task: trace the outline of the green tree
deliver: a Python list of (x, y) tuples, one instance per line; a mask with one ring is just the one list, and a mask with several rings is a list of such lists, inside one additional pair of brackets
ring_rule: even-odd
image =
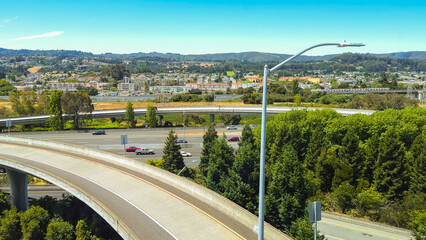
[[(307, 217), (301, 217), (292, 223), (287, 233), (290, 236), (295, 240), (299, 240), (314, 239), (314, 232), (312, 229), (312, 223), (309, 222)], [(317, 232), (317, 239), (323, 239)]]
[(376, 190), (374, 186), (370, 186), (372, 187), (368, 188), (357, 194), (355, 203), (357, 210), (357, 211), (360, 216), (367, 216), (372, 220), (379, 220), (381, 208), (385, 201), (385, 199), (383, 195)]
[(298, 79), (294, 79), (292, 82), (291, 88), (291, 92), (293, 96), (294, 96), (299, 93), (299, 83)]
[(127, 123), (128, 127), (133, 128), (136, 126), (135, 114), (134, 111), (133, 105), (129, 100), (127, 103), (125, 115), (125, 119)]
[(415, 240), (422, 240), (426, 239), (426, 210), (422, 210), (420, 211), (415, 211), (412, 215), (409, 224), (412, 230)]
[(91, 232), (89, 227), (85, 221), (83, 220), (79, 220), (76, 226), (75, 234), (76, 236), (76, 240), (91, 240)]
[(90, 229), (86, 222), (83, 220), (79, 220), (77, 223), (75, 231), (76, 239), (77, 240), (101, 240), (94, 235), (93, 236)]
[(394, 127), (390, 127), (382, 136), (382, 140), (379, 144), (379, 153), (377, 159), (376, 167), (374, 173), (374, 182), (378, 191), (385, 194), (385, 196), (392, 200), (400, 199), (406, 190), (408, 190), (408, 176), (406, 160), (404, 153), (405, 153), (405, 148), (399, 141), (399, 136)]
[(0, 240), (12, 240), (21, 239), (22, 235), (21, 227), (20, 222), (20, 216), (15, 207), (13, 207), (9, 210), (7, 210), (3, 211), (3, 216), (1, 219), (0, 224), (1, 222), (0, 229)]
[(408, 161), (410, 168), (410, 189), (414, 192), (426, 192), (426, 159), (426, 129), (420, 134), (418, 135), (411, 146), (410, 150), (407, 155)]
[(229, 176), (229, 170), (233, 164), (234, 158), (233, 153), (233, 149), (227, 142), (224, 135), (223, 137), (218, 139), (214, 141), (211, 151), (208, 157), (209, 161), (207, 171), (207, 175), (205, 179), (206, 188), (207, 187), (217, 192), (222, 193), (226, 190), (224, 186), (226, 180)]
[(124, 77), (129, 75), (129, 73), (125, 66), (122, 64), (115, 64), (113, 65), (104, 67), (101, 70), (102, 75), (110, 76), (110, 77), (115, 79), (116, 80), (122, 80)]
[(265, 198), (266, 220), (281, 230), (287, 230), (295, 220), (304, 215), (308, 198), (312, 196), (312, 188), (307, 178), (303, 164), (298, 160), (296, 152), (291, 146), (287, 145), (283, 149), (281, 156), (275, 162), (271, 167), (271, 177), (268, 184), (267, 190), (267, 194)]
[(8, 196), (4, 194), (2, 193), (4, 192), (0, 192), (0, 212), (2, 212), (6, 210), (9, 210), (11, 207), (9, 196)]
[(74, 230), (73, 225), (67, 222), (65, 222), (61, 219), (58, 219), (54, 218), (49, 224), (47, 228), (46, 238), (44, 239), (49, 240), (73, 240), (75, 239), (74, 234)]
[(146, 108), (147, 111), (146, 116), (145, 125), (149, 127), (150, 128), (155, 128), (157, 125), (157, 119), (156, 112), (156, 108), (154, 107), (150, 104), (148, 104)]
[(214, 124), (210, 124), (206, 132), (203, 136), (203, 146), (202, 148), (200, 160), (199, 167), (201, 173), (203, 177), (207, 176), (207, 170), (209, 163), (209, 156), (212, 150), (212, 145), (213, 147), (214, 142), (218, 137), (217, 133), (215, 129), (215, 125)]
[(254, 145), (255, 140), (251, 128), (246, 124), (242, 131), (242, 135), (238, 151), (232, 166), (232, 169), (229, 173), (229, 177), (226, 182), (224, 196), (242, 206), (253, 213), (257, 210), (258, 202), (259, 165), (259, 152), (258, 147)]
[(32, 91), (27, 91), (29, 92), (10, 92), (9, 95), (9, 100), (11, 103), (12, 109), (20, 115), (23, 116), (34, 115), (36, 112), (37, 95)]
[(21, 214), (21, 219), (20, 217), (21, 222), (23, 237), (24, 240), (35, 240), (44, 239), (46, 232), (47, 227), (49, 220), (49, 215), (47, 211), (42, 208), (38, 206), (31, 206), (28, 210)]
[(220, 120), (223, 121), (225, 125), (238, 125), (241, 120), (241, 116), (239, 115), (232, 115), (220, 114), (219, 117)]
[(67, 91), (62, 95), (61, 104), (63, 108), (64, 113), (72, 115), (74, 120), (74, 129), (79, 129), (80, 125), (80, 120), (82, 116), (83, 112), (87, 117), (91, 114), (94, 109), (91, 98), (90, 97), (87, 93), (77, 92), (69, 92)]
[(48, 104), (50, 118), (48, 122), (51, 127), (55, 130), (63, 130), (63, 118), (62, 113), (63, 115), (61, 101), (62, 96), (62, 92), (57, 90), (54, 90), (51, 94), (50, 100)]
[(182, 169), (185, 167), (184, 161), (180, 151), (181, 148), (179, 144), (176, 143), (177, 137), (177, 136), (173, 130), (172, 128), (169, 132), (168, 136), (165, 143), (165, 147), (163, 149), (163, 165), (162, 163), (163, 169), (173, 173), (177, 173)]

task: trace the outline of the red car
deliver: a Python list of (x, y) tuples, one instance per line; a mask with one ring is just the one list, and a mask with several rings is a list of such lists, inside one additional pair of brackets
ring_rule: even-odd
[(231, 141), (240, 141), (239, 137), (230, 137), (226, 140)]
[(141, 149), (134, 146), (130, 146), (126, 148), (126, 152), (134, 152), (138, 149)]

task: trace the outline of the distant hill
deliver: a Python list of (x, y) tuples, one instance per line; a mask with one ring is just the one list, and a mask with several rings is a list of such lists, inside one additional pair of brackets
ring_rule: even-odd
[(10, 49), (0, 48), (0, 56), (38, 56), (42, 55), (59, 56), (83, 56), (81, 57), (93, 56), (93, 54), (91, 53), (73, 50), (30, 50), (24, 49), (16, 50)]
[[(273, 62), (282, 61), (293, 55), (285, 54), (266, 53), (260, 52), (253, 52), (231, 53), (202, 54), (196, 54), (184, 55), (173, 53), (161, 53), (155, 52), (147, 53), (143, 53), (139, 53), (123, 54), (116, 54), (110, 53), (95, 55), (102, 57), (121, 58), (144, 57), (159, 57), (168, 59), (188, 61), (225, 61), (234, 60), (252, 62)], [(309, 61), (328, 60), (337, 55), (327, 55), (323, 56), (301, 56), (295, 61)]]
[[(176, 53), (161, 53), (157, 52), (143, 53), (117, 54), (113, 53), (97, 54), (86, 52), (71, 50), (30, 50), (24, 49), (20, 50), (16, 50), (0, 48), (0, 56), (14, 56), (12, 55), (29, 56), (47, 55), (56, 56), (77, 56), (86, 57), (90, 56), (94, 57), (117, 58), (139, 58), (152, 57), (169, 59), (173, 60), (196, 61), (223, 61), (234, 60), (252, 62), (275, 62), (285, 60), (292, 55), (286, 54), (269, 53), (259, 52), (224, 53), (208, 54), (199, 54), (183, 55)], [(426, 61), (426, 51), (412, 51), (410, 52), (404, 52), (380, 54), (366, 54), (366, 55), (379, 57), (402, 58)], [(316, 61), (322, 60), (326, 61), (338, 55), (310, 56), (303, 55), (294, 60), (303, 62)]]

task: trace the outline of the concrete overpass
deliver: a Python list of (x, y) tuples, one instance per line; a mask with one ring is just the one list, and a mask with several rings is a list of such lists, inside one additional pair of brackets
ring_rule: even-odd
[[(9, 176), (12, 199), (15, 204), (23, 210), (27, 207), (26, 174), (30, 174), (46, 180), (69, 192), (84, 202), (93, 209), (109, 223), (124, 239), (256, 239), (257, 235), (254, 230), (257, 225), (257, 217), (234, 203), (214, 192), (186, 179), (138, 161), (97, 150), (62, 143), (4, 136), (0, 136), (0, 165), (5, 167)], [(265, 239), (290, 239), (281, 232), (265, 223)]]
[[(261, 106), (238, 106), (234, 107), (212, 106), (208, 106), (204, 107), (157, 107), (157, 115), (182, 114), (210, 114), (210, 121), (214, 121), (214, 116), (217, 114), (226, 114), (249, 115), (261, 115), (262, 110)], [(6, 126), (6, 121), (11, 119), (12, 125), (20, 125), (42, 123), (46, 122), (51, 117), (48, 115), (44, 115), (42, 116), (37, 116), (21, 117), (4, 119), (0, 119), (0, 127)], [(124, 117), (126, 109), (119, 109), (117, 110), (106, 110), (94, 111), (91, 115), (92, 118)], [(268, 115), (276, 115), (280, 113), (283, 113), (298, 109), (315, 110), (322, 109), (324, 108), (304, 107), (277, 107), (269, 106), (267, 112)], [(374, 110), (348, 109), (330, 108), (335, 110), (339, 113), (345, 116), (355, 114), (365, 114), (369, 115), (375, 112)], [(135, 115), (143, 116), (147, 113), (145, 108), (134, 109)], [(63, 115), (67, 119), (72, 119), (72, 116)]]

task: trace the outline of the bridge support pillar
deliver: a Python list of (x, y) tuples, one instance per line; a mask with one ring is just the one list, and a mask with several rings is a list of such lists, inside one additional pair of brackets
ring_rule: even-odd
[(9, 169), (6, 169), (7, 174), (9, 183), (10, 190), (10, 194), (12, 201), (12, 205), (17, 207), (18, 211), (23, 211), (27, 210), (28, 204), (28, 197), (27, 184), (28, 180), (27, 178), (27, 174), (26, 174)]
[(215, 114), (210, 114), (210, 123), (213, 123), (215, 120)]

